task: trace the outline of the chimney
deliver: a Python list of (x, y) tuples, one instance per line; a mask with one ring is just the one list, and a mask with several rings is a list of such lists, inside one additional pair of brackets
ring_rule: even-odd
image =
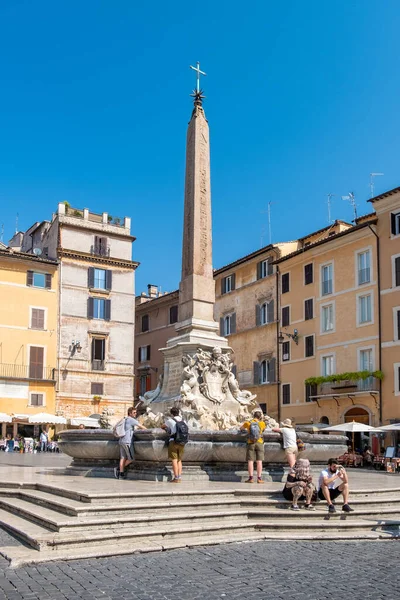
[(158, 293), (158, 286), (156, 285), (148, 284), (147, 289), (148, 287), (148, 297), (151, 298), (157, 298), (159, 294)]

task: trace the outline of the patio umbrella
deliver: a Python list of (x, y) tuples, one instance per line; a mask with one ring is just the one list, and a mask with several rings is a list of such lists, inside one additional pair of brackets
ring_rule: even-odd
[(396, 424), (392, 424), (385, 426), (383, 426), (379, 427), (379, 431), (389, 431), (396, 432), (396, 431), (400, 432), (400, 423), (394, 423)]
[(328, 426), (324, 429), (331, 431), (337, 431), (348, 432), (352, 433), (352, 439), (353, 453), (354, 451), (354, 432), (376, 432), (375, 428), (365, 424), (353, 421), (352, 422), (344, 423), (334, 426)]
[(46, 413), (37, 413), (39, 414), (31, 415), (28, 419), (29, 423), (38, 424), (66, 424), (67, 420), (63, 417), (58, 416)]
[(9, 415), (4, 413), (0, 413), (0, 423), (8, 423), (12, 422), (12, 417)]

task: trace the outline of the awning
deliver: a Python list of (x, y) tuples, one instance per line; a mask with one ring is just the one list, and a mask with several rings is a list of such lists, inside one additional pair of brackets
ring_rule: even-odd
[(100, 428), (100, 425), (98, 420), (93, 418), (87, 417), (81, 417), (83, 418), (79, 418), (71, 419), (69, 424), (72, 426), (78, 426), (82, 425), (86, 428)]
[(46, 413), (40, 413), (38, 414), (29, 416), (28, 423), (39, 424), (66, 424), (67, 420), (63, 417), (50, 414)]
[(12, 417), (9, 415), (4, 413), (0, 413), (0, 423), (8, 423), (12, 422)]

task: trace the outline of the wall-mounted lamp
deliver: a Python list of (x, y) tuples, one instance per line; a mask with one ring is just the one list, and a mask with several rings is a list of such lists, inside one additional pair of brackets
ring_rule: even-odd
[(71, 348), (72, 353), (78, 352), (80, 353), (82, 349), (82, 348), (81, 344), (79, 340), (72, 340), (71, 347), (72, 345), (72, 350)]
[(297, 329), (294, 329), (294, 330), (293, 334), (285, 332), (279, 332), (278, 340), (279, 344), (282, 344), (285, 340), (284, 336), (286, 336), (291, 339), (298, 345), (299, 339), (299, 333)]

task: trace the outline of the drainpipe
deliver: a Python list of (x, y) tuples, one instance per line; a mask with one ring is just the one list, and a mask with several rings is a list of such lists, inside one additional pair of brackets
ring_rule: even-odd
[(278, 424), (281, 420), (281, 395), (280, 372), (280, 360), (279, 337), (280, 317), (279, 294), (279, 267), (280, 266), (276, 265), (276, 309), (277, 313), (276, 328), (276, 363), (277, 367), (276, 371), (277, 383), (277, 389), (278, 411)]
[[(368, 227), (374, 235), (376, 239), (377, 270), (378, 301), (378, 344), (379, 342), (378, 351), (378, 358), (379, 370), (382, 371), (382, 338), (381, 299), (381, 284), (380, 261), (380, 240), (378, 235), (374, 229), (368, 223)], [(382, 381), (383, 380), (379, 379), (379, 425), (382, 424)]]

